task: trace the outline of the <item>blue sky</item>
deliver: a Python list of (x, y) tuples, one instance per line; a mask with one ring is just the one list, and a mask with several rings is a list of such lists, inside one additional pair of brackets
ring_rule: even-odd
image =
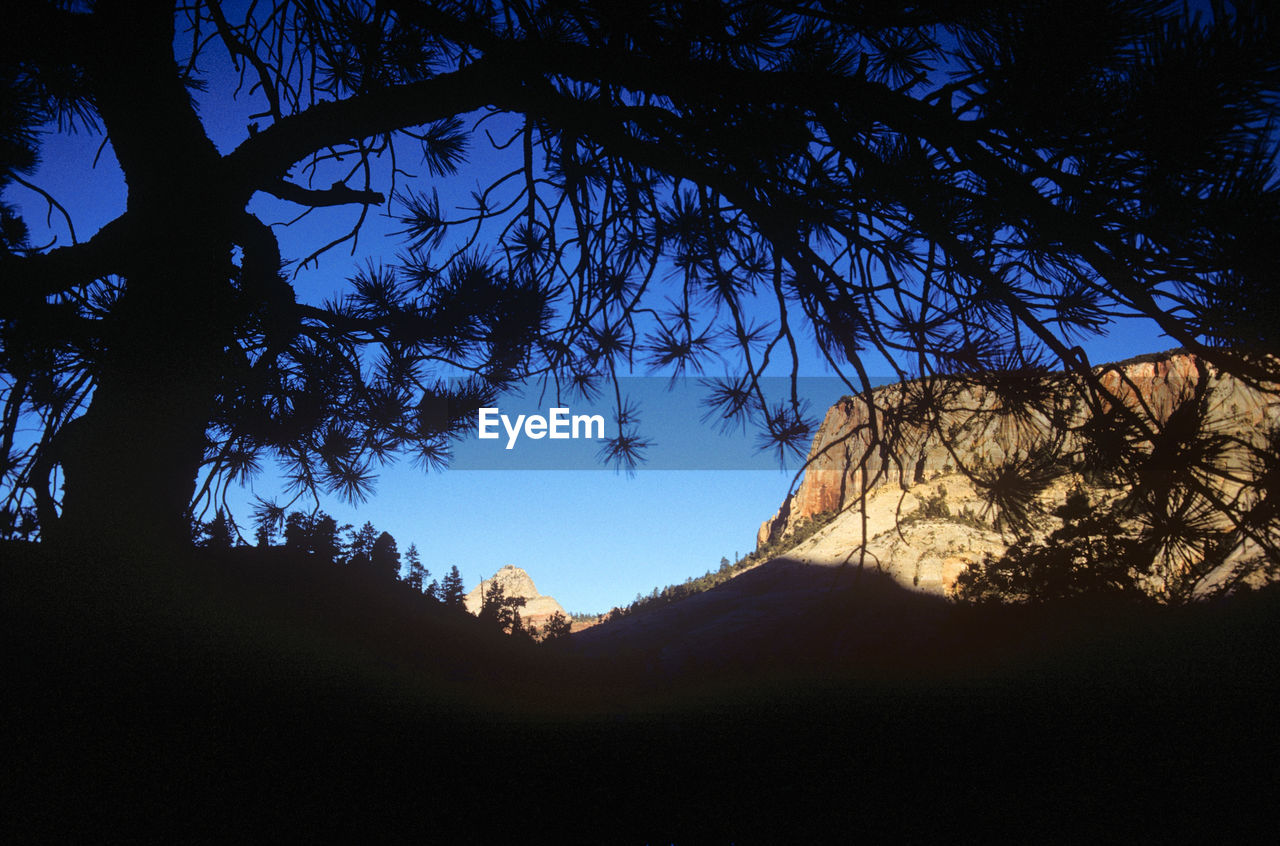
[[(508, 469), (459, 469), (424, 474), (405, 461), (384, 469), (374, 498), (356, 509), (325, 497), (319, 505), (342, 523), (370, 523), (395, 535), (402, 551), (415, 542), (428, 568), (436, 578), (456, 563), (469, 587), (508, 563), (527, 569), (542, 593), (553, 595), (570, 611), (605, 611), (649, 590), (715, 569), (721, 560), (752, 550), (758, 525), (773, 514), (790, 488), (795, 470), (763, 469), (639, 469), (632, 477), (606, 468), (583, 470), (532, 470), (524, 448), (570, 447), (570, 443), (521, 444)], [(108, 144), (98, 157), (101, 137), (84, 134), (49, 137), (33, 181), (68, 207), (79, 239), (85, 240), (124, 209), (125, 188)], [(400, 243), (387, 234), (395, 225), (374, 215), (362, 235), (355, 257), (346, 245), (330, 252), (296, 278), (300, 298), (318, 300), (342, 290), (347, 276), (366, 258), (393, 260)], [(318, 209), (296, 226), (278, 229), (285, 257), (299, 258), (351, 226), (359, 211), (353, 208)], [(706, 428), (689, 408), (674, 403), (648, 407), (653, 439), (667, 444), (696, 431), (705, 439), (687, 447), (696, 454), (727, 448), (730, 438)], [(1146, 327), (1131, 325), (1085, 346), (1092, 360), (1102, 362), (1169, 347), (1168, 341)], [(242, 140), (252, 103), (209, 103), (201, 111), (215, 141), (226, 152)], [(24, 207), (36, 244), (69, 243), (69, 232), (58, 214), (47, 215), (44, 200), (16, 186), (7, 196)], [(247, 525), (252, 497), (280, 498), (279, 479), (268, 472), (231, 498), (235, 516)], [(483, 182), (495, 166), (473, 149), (470, 169), (464, 171), (458, 186)], [(819, 416), (843, 391), (829, 382), (814, 388), (814, 413)], [(294, 215), (296, 210), (272, 209), (267, 198), (253, 206), (269, 223)], [(704, 461), (675, 459), (655, 466), (706, 466)], [(727, 467), (749, 468), (750, 461), (728, 460)], [(739, 437), (737, 445), (750, 454), (750, 437)], [(825, 375), (816, 361), (808, 375)], [(307, 511), (313, 503), (305, 499), (294, 507)]]

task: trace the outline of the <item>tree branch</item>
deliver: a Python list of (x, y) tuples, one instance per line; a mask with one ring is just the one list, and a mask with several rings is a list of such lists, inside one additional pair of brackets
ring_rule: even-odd
[(263, 191), (283, 200), (312, 207), (324, 207), (350, 204), (379, 205), (385, 201), (384, 195), (378, 191), (353, 189), (338, 181), (328, 189), (310, 189), (279, 179), (262, 187)]
[(283, 119), (248, 139), (223, 159), (228, 178), (246, 194), (279, 186), (291, 166), (317, 150), (473, 111), (493, 103), (502, 89), (520, 85), (520, 80), (499, 62), (482, 59), (462, 69), (421, 81), (380, 90), (335, 102), (322, 102)]
[(70, 237), (73, 245), (79, 243), (71, 217), (66, 208), (45, 190), (14, 173), (10, 177), (17, 183), (42, 196), (46, 201), (49, 207), (49, 213), (46, 217), (46, 224), (48, 226), (51, 214), (54, 209), (61, 213), (68, 228)]
[(0, 256), (0, 277), (4, 282), (7, 304), (20, 299), (42, 298), (65, 292), (73, 288), (86, 285), (111, 273), (126, 273), (130, 255), (142, 247), (137, 244), (137, 236), (127, 212), (105, 226), (88, 241), (42, 253), (19, 256)]
[(206, 6), (224, 44), (233, 57), (237, 55), (242, 56), (250, 63), (256, 72), (264, 95), (267, 98), (271, 117), (277, 121), (282, 118), (279, 96), (268, 67), (246, 43), (237, 36), (228, 23), (219, 2), (209, 2)]

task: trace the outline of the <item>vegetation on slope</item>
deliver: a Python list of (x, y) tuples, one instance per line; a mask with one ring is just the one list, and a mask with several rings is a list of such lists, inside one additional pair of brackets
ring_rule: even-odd
[(688, 577), (684, 583), (666, 586), (660, 589), (656, 587), (647, 595), (640, 595), (631, 603), (624, 607), (615, 607), (607, 615), (607, 619), (617, 618), (664, 606), (706, 591), (735, 577), (741, 573), (772, 558), (779, 556), (803, 542), (830, 523), (836, 517), (836, 512), (822, 512), (800, 522), (792, 531), (779, 538), (771, 540), (734, 562), (722, 557), (719, 569), (715, 571), (708, 570), (700, 577)]

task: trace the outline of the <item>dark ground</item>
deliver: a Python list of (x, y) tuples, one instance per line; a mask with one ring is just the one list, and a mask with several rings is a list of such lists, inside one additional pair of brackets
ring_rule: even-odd
[(343, 568), (317, 567), (274, 550), (137, 565), (5, 544), (0, 572), (6, 646), (4, 839), (217, 841), (314, 837), (366, 840), (384, 833), (436, 842), (715, 843), (1005, 841), (1273, 842), (1277, 820), (1279, 592), (1272, 590), (1193, 610), (1146, 611), (1100, 606), (951, 613), (929, 639), (862, 663), (831, 648), (853, 613), (837, 605), (769, 638), (768, 658), (754, 664), (745, 649), (718, 664), (710, 651), (672, 671), (641, 648), (593, 657), (517, 645), (396, 585), (371, 585)]

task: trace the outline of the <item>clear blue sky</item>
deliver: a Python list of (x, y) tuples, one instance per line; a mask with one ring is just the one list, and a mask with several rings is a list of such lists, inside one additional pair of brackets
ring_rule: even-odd
[[(413, 541), (435, 578), (456, 563), (469, 588), (506, 563), (527, 569), (542, 593), (553, 595), (570, 611), (596, 612), (631, 601), (637, 594), (717, 568), (721, 559), (752, 550), (758, 525), (774, 513), (789, 489), (794, 473), (777, 469), (695, 470), (640, 469), (632, 478), (609, 470), (453, 470), (423, 474), (406, 461), (385, 470), (374, 498), (356, 509), (327, 498), (320, 505), (342, 523), (368, 522), (395, 535), (402, 551)], [(100, 136), (50, 137), (33, 180), (69, 209), (79, 240), (85, 240), (124, 209), (124, 186), (109, 146), (92, 166)], [(400, 243), (384, 234), (395, 226), (375, 217), (362, 235), (356, 257), (345, 246), (322, 257), (318, 268), (300, 274), (296, 283), (301, 298), (317, 300), (340, 291), (349, 272), (366, 257), (393, 259)], [(285, 257), (299, 258), (352, 225), (358, 208), (317, 209), (303, 223), (279, 231)], [(1150, 330), (1132, 327), (1086, 346), (1093, 361), (1109, 361), (1170, 346)], [(244, 138), (247, 106), (208, 101), (201, 115), (224, 152)], [(69, 243), (67, 227), (56, 213), (47, 219), (44, 201), (17, 187), (7, 196), (24, 207), (36, 243)], [(237, 493), (236, 518), (247, 525), (251, 496), (279, 497), (279, 480), (267, 472), (248, 490)], [(704, 427), (687, 412), (671, 405), (651, 410), (649, 421), (689, 431)], [(462, 176), (472, 184), (481, 183), (494, 167), (473, 150), (472, 168)], [(833, 388), (815, 399), (817, 415), (841, 393)], [(286, 216), (273, 214), (266, 202), (258, 209), (269, 223)], [(664, 466), (684, 466), (678, 459)], [(310, 500), (296, 507), (309, 510)]]

